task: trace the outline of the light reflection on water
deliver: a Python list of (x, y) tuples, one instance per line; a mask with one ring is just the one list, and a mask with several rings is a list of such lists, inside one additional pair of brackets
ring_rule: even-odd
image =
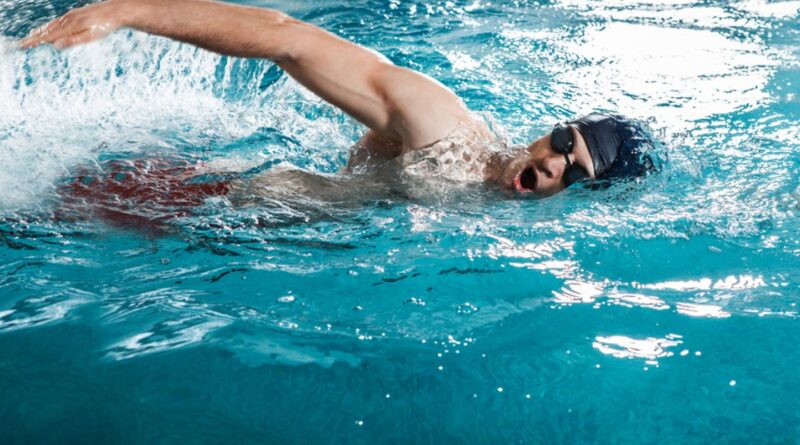
[(29, 298), (16, 302), (11, 309), (0, 311), (0, 331), (10, 331), (35, 327), (45, 324), (52, 323), (65, 319), (72, 310), (89, 301), (79, 296), (72, 297), (60, 294)]
[(670, 334), (663, 338), (654, 338), (636, 339), (618, 335), (605, 337), (600, 336), (595, 338), (592, 346), (602, 353), (618, 358), (636, 358), (647, 359), (653, 365), (655, 359), (674, 356), (674, 352), (669, 351), (669, 348), (677, 347), (682, 344), (681, 335)]

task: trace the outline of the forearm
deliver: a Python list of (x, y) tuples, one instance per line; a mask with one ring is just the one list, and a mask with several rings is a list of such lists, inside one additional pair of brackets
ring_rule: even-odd
[(278, 61), (286, 58), (289, 53), (289, 43), (292, 37), (291, 32), (287, 32), (295, 20), (278, 11), (202, 0), (121, 0), (127, 10), (123, 24), (131, 28), (185, 42), (222, 54), (240, 57), (265, 58)]
[(419, 73), (395, 66), (380, 54), (343, 39), (316, 26), (292, 18), (278, 11), (204, 0), (109, 0), (76, 9), (34, 30), (18, 43), (25, 49), (48, 43), (63, 49), (101, 39), (120, 27), (127, 27), (185, 42), (225, 55), (273, 60), (299, 82), (332, 104), (348, 113), (381, 135), (402, 143), (406, 147), (422, 147), (446, 136), (458, 122), (470, 119), (462, 102), (446, 87)]
[(294, 78), (319, 95), (383, 134), (399, 137), (390, 127), (389, 114), (384, 98), (371, 79), (388, 60), (379, 54), (340, 38), (318, 27), (292, 18), (278, 11), (203, 0), (111, 0), (123, 2), (119, 5), (127, 9), (124, 26), (192, 44), (224, 55), (270, 59), (276, 62)]

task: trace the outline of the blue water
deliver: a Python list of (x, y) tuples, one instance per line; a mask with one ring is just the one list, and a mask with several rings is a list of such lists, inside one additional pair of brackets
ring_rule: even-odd
[(313, 96), (267, 62), (224, 58), (159, 38), (122, 30), (105, 41), (61, 53), (46, 47), (27, 52), (14, 51), (8, 42), (78, 3), (29, 0), (0, 3), (0, 154), (0, 443), (545, 443), (800, 443), (800, 319), (800, 221), (800, 124), (800, 2), (603, 2), (363, 1), (273, 2), (268, 4), (382, 52), (396, 62), (441, 79), (517, 145), (532, 140), (560, 120), (594, 110), (618, 111), (646, 121), (663, 142), (668, 161), (662, 174), (598, 191), (574, 188), (543, 201), (511, 200), (478, 186), (420, 197), (397, 194), (356, 196), (345, 204), (297, 194), (238, 207), (213, 197), (186, 215), (159, 205), (141, 208), (142, 220), (167, 218), (158, 228), (115, 224), (106, 218), (65, 216), (63, 188), (73, 177), (116, 161), (174, 159), (238, 171), (279, 163), (330, 176), (345, 165), (348, 147), (362, 134), (359, 124)]

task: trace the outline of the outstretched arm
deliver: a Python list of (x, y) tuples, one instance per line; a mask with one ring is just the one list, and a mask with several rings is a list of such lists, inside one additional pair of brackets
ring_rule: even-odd
[(338, 37), (315, 26), (292, 18), (278, 11), (203, 0), (109, 0), (105, 2), (77, 9), (35, 30), (19, 43), (24, 49), (47, 43), (64, 48), (102, 38), (120, 27), (127, 27), (189, 43), (221, 54), (239, 57), (271, 59), (295, 79), (327, 101), (341, 109), (381, 135), (401, 143), (405, 149), (420, 148), (444, 138), (461, 121), (471, 120), (463, 103), (454, 93), (438, 82), (420, 73), (394, 65), (380, 54)]

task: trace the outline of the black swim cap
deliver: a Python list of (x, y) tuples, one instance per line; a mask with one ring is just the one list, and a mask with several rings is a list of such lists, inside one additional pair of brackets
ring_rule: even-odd
[(652, 138), (642, 129), (640, 125), (620, 115), (610, 115), (598, 113), (593, 113), (568, 123), (576, 127), (585, 140), (593, 162), (596, 178), (601, 179), (617, 177), (630, 177), (641, 176), (648, 172), (658, 170), (657, 165), (653, 161), (650, 153), (653, 146)]

